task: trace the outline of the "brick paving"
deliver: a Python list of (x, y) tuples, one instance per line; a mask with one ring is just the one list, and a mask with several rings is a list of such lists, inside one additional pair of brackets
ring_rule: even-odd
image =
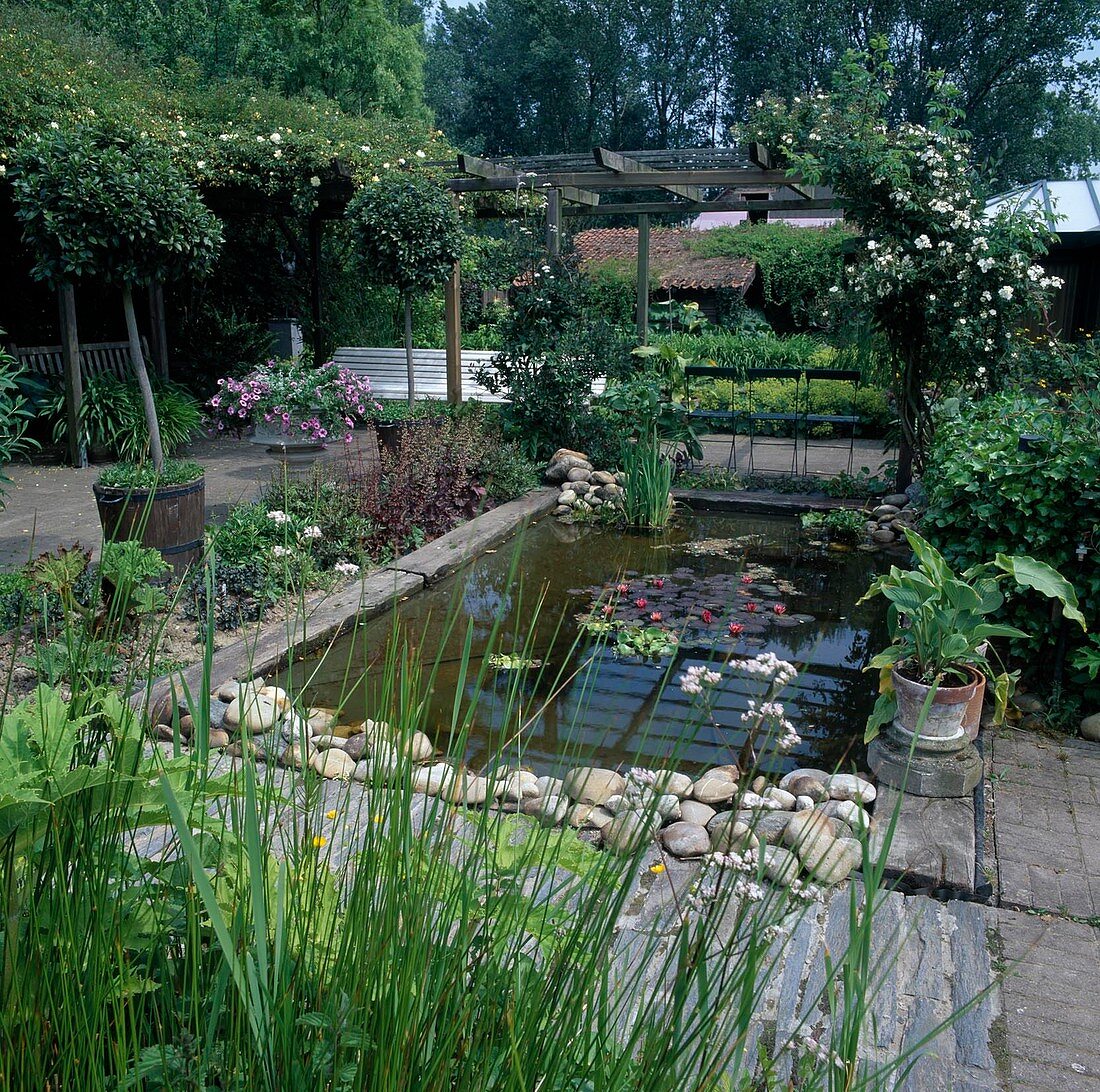
[(991, 788), (993, 803), (993, 830), (1001, 905), (1037, 910), (1050, 910), (1080, 918), (1100, 918), (1100, 746), (1080, 739), (1055, 739), (1030, 731), (1005, 728), (992, 733)]

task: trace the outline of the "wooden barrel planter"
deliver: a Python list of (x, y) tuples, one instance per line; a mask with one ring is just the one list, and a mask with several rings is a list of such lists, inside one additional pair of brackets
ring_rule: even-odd
[(156, 548), (171, 566), (177, 579), (201, 557), (204, 544), (205, 506), (205, 478), (201, 477), (189, 483), (151, 488), (105, 486), (95, 483), (93, 489), (106, 541), (139, 540), (143, 546)]

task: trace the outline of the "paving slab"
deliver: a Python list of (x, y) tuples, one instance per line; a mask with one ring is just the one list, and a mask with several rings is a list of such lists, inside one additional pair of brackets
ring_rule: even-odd
[[(75, 469), (65, 466), (16, 463), (5, 469), (11, 481), (6, 487), (6, 503), (0, 510), (0, 569), (22, 565), (40, 553), (77, 542), (97, 552), (103, 534), (91, 487), (107, 464)], [(277, 480), (279, 465), (263, 446), (229, 436), (199, 440), (181, 448), (178, 455), (201, 463), (205, 471), (206, 522), (221, 522), (232, 505), (258, 499), (263, 491)], [(373, 430), (355, 431), (352, 443), (331, 446), (321, 457), (321, 462), (342, 463), (349, 459), (355, 466), (374, 466), (378, 460), (378, 449)]]
[(886, 867), (892, 875), (904, 878), (907, 884), (933, 888), (948, 887), (965, 892), (973, 891), (975, 886), (975, 860), (976, 838), (974, 801), (972, 797), (949, 799), (926, 798), (900, 792), (888, 786), (880, 786), (875, 806), (878, 825), (872, 848), (878, 853), (893, 815), (897, 812), (897, 820), (887, 855)]

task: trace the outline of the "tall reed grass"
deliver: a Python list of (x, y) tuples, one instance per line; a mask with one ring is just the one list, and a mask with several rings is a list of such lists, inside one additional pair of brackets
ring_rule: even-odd
[(656, 436), (644, 436), (624, 444), (621, 457), (623, 480), (623, 510), (630, 526), (641, 529), (659, 529), (667, 526), (673, 512), (673, 504), (670, 492), (675, 468)]
[[(865, 859), (866, 892), (853, 882), (849, 944), (834, 953), (817, 1001), (834, 1005), (833, 1017), (811, 1051), (800, 1039), (758, 1044), (763, 992), (811, 899), (763, 883), (732, 860), (718, 860), (691, 882), (688, 866), (654, 860), (646, 847), (621, 857), (586, 846), (571, 829), (548, 829), (527, 816), (461, 808), (411, 791), (411, 768), (366, 785), (320, 779), (311, 772), (209, 754), (207, 703), (191, 701), (197, 747), (146, 743), (139, 719), (116, 688), (91, 675), (78, 692), (42, 689), (4, 714), (0, 742), (0, 879), (5, 901), (0, 934), (0, 1086), (13, 1089), (369, 1089), (373, 1092), (484, 1090), (722, 1090), (759, 1088), (758, 1067), (783, 1056), (798, 1088), (869, 1089), (913, 1063), (911, 1052), (878, 1070), (863, 1060), (860, 1047), (877, 978), (890, 971), (869, 958), (879, 871)], [(531, 651), (535, 625), (520, 645), (494, 621), (485, 656), (474, 656), (474, 628), (467, 629), (449, 725), (425, 723), (439, 660), (418, 655), (395, 614), (392, 638), (370, 681), (371, 713), (405, 733), (421, 728), (447, 735), (449, 756), (460, 765), (480, 692), (499, 684), (488, 665), (493, 647), (521, 657)], [(554, 693), (567, 683), (563, 667), (534, 686), (521, 670), (505, 681), (498, 753), (521, 755), (532, 691)], [(210, 691), (212, 647), (207, 639), (201, 692)], [(291, 663), (288, 676), (304, 682), (310, 667)], [(122, 689), (147, 682), (139, 671)]]

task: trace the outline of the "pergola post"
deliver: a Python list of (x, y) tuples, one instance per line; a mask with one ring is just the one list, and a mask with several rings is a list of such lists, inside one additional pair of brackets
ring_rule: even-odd
[(67, 434), (67, 452), (70, 465), (76, 468), (87, 467), (87, 452), (82, 440), (80, 424), (80, 412), (82, 400), (82, 382), (80, 362), (80, 352), (75, 302), (75, 292), (72, 284), (63, 284), (58, 290), (61, 347), (64, 377), (64, 394)]
[(320, 364), (323, 353), (321, 275), (322, 237), (322, 220), (318, 210), (314, 209), (310, 214), (308, 222), (308, 240), (312, 347), (315, 366)]
[(463, 401), (461, 354), (461, 292), (460, 265), (456, 262), (445, 288), (446, 369), (447, 399), (450, 404), (459, 404)]
[(641, 345), (648, 344), (649, 298), (649, 260), (650, 226), (648, 213), (637, 216), (638, 234), (637, 288), (636, 316), (637, 334)]
[(546, 248), (551, 257), (559, 257), (561, 252), (561, 228), (562, 220), (561, 193), (560, 189), (554, 188), (548, 191), (547, 196), (546, 227)]

